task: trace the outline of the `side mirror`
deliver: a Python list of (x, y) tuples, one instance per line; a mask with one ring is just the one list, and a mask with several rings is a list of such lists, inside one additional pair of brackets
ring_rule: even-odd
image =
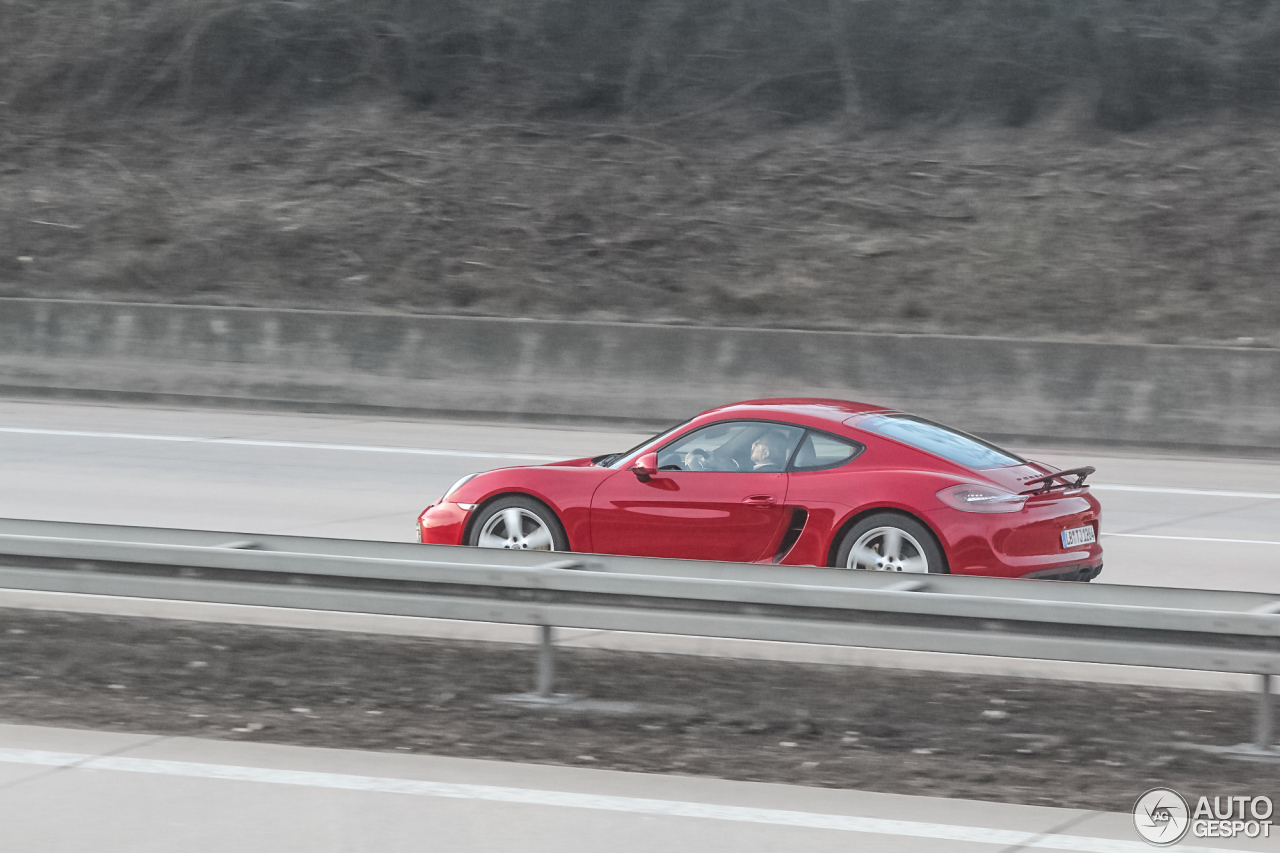
[(658, 465), (656, 452), (652, 452), (639, 457), (628, 470), (632, 471), (640, 482), (647, 482), (657, 473)]

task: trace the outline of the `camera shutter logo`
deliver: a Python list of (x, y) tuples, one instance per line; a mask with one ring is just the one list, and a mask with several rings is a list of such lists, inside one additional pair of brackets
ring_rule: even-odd
[(1190, 811), (1186, 800), (1176, 792), (1167, 788), (1154, 788), (1143, 794), (1136, 802), (1133, 809), (1133, 817), (1136, 830), (1145, 841), (1157, 846), (1167, 846), (1177, 843), (1185, 836), (1190, 825)]

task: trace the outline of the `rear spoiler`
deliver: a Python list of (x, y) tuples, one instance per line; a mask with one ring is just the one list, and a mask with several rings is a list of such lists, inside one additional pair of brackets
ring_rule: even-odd
[(1024, 485), (1033, 487), (1021, 494), (1045, 494), (1056, 488), (1071, 489), (1083, 487), (1085, 479), (1097, 470), (1092, 465), (1058, 472), (1027, 481)]

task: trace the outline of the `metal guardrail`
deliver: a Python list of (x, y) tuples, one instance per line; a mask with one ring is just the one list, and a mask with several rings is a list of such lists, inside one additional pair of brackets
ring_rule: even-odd
[(1263, 594), (934, 575), (910, 575), (577, 554), (499, 551), (455, 547), (0, 519), (0, 587), (22, 589), (469, 620), (543, 626), (537, 697), (550, 700), (553, 665), (550, 626), (810, 643), (1257, 674), (1261, 683), (1255, 743), (1240, 750), (1272, 757), (1273, 677), (1280, 673), (1280, 597)]

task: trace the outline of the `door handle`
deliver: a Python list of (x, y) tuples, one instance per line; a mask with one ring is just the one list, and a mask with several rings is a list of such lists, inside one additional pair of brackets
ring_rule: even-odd
[(754, 506), (772, 506), (776, 504), (776, 500), (774, 496), (770, 495), (753, 495), (743, 499), (742, 503)]

